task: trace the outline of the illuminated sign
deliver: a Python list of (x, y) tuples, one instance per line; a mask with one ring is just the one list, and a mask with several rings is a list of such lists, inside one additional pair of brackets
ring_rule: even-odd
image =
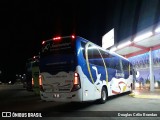
[(114, 45), (114, 28), (111, 30), (103, 36), (102, 37), (102, 48), (106, 49)]

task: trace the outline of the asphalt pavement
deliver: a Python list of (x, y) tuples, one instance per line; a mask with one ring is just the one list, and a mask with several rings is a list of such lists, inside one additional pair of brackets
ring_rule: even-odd
[[(71, 103), (45, 102), (40, 99), (40, 97), (35, 95), (33, 91), (28, 91), (20, 84), (16, 84), (12, 85), (0, 85), (0, 108), (1, 112), (18, 112), (22, 113), (27, 112), (39, 112), (46, 115), (51, 117), (42, 117), (47, 120), (54, 116), (60, 116), (57, 118), (53, 117), (56, 119), (64, 119), (73, 120), (75, 115), (79, 116), (74, 119), (78, 120), (80, 115), (81, 116), (88, 116), (81, 119), (89, 120), (104, 119), (102, 120), (110, 119), (110, 117), (105, 118), (101, 117), (98, 118), (90, 116), (100, 116), (100, 114), (107, 114), (110, 116), (117, 116), (117, 111), (118, 113), (133, 114), (133, 111), (134, 112), (138, 114), (144, 112), (151, 112), (155, 113), (155, 112), (159, 115), (160, 115), (160, 113), (157, 113), (160, 109), (160, 99), (159, 101), (160, 94), (160, 90), (156, 89), (152, 92), (148, 89), (137, 89), (132, 92), (134, 93), (128, 94), (124, 94), (111, 97), (109, 97), (107, 102), (104, 104), (97, 104), (96, 102), (80, 103)], [(63, 113), (60, 111), (69, 111), (69, 113)], [(115, 119), (121, 119), (120, 117), (116, 117)], [(150, 118), (159, 120), (158, 119), (154, 117)], [(142, 120), (142, 117), (138, 118), (138, 119)], [(127, 117), (122, 117), (123, 120)], [(64, 118), (60, 118), (61, 115)], [(71, 117), (66, 118), (68, 117), (67, 116), (73, 116)], [(151, 119), (149, 118), (144, 118), (147, 119)], [(130, 119), (132, 119), (131, 116)], [(109, 115), (112, 114), (114, 115)]]

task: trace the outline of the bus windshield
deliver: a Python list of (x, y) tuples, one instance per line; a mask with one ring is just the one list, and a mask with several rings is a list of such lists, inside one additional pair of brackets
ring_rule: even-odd
[(65, 72), (74, 71), (75, 69), (75, 44), (73, 39), (66, 37), (68, 38), (64, 38), (53, 40), (49, 40), (44, 44), (42, 44), (42, 48), (40, 56), (40, 61), (41, 71), (50, 73), (51, 74), (57, 74), (58, 72), (65, 71)]
[(44, 44), (43, 44), (41, 53), (41, 57), (43, 57), (53, 55), (65, 55), (74, 54), (74, 40), (70, 38), (64, 38), (56, 40), (51, 40), (47, 42)]

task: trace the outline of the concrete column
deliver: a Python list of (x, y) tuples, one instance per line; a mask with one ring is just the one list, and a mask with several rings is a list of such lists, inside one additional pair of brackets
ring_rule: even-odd
[(154, 91), (154, 79), (153, 74), (154, 76), (153, 69), (153, 59), (152, 52), (152, 48), (150, 48), (149, 55), (149, 62), (150, 76), (150, 91)]

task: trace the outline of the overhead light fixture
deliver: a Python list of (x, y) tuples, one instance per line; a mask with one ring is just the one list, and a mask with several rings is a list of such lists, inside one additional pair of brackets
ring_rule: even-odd
[(144, 39), (149, 37), (153, 35), (153, 33), (151, 32), (147, 32), (147, 33), (137, 36), (134, 40), (134, 42), (137, 42)]
[(116, 51), (118, 49), (115, 47), (113, 47), (109, 50), (112, 52)]
[(126, 46), (131, 44), (131, 41), (128, 41), (119, 45), (118, 46), (117, 48), (122, 48)]
[(155, 29), (155, 32), (158, 33), (160, 32), (160, 27), (159, 27)]

